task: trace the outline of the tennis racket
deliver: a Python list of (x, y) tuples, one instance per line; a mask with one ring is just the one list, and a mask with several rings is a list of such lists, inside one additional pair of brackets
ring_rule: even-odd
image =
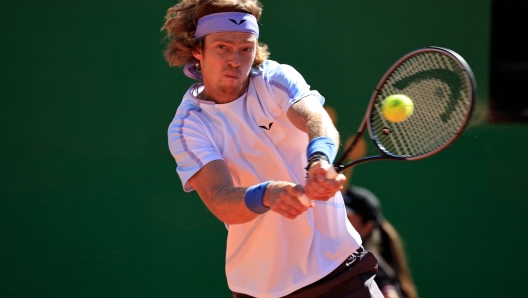
[[(449, 49), (438, 47), (426, 47), (410, 52), (398, 60), (383, 76), (373, 93), (365, 115), (359, 127), (358, 132), (348, 148), (334, 164), (335, 172), (329, 172), (327, 176), (332, 179), (345, 169), (367, 162), (379, 160), (392, 160), (409, 161), (422, 159), (438, 153), (450, 146), (460, 135), (468, 123), (473, 110), (477, 88), (473, 73), (465, 60), (455, 52)], [(409, 118), (401, 122), (390, 122), (383, 116), (381, 109), (384, 99), (393, 94), (402, 94), (412, 99), (414, 103), (414, 112)], [(344, 164), (348, 155), (362, 137), (367, 128), (370, 137), (380, 154), (361, 158)], [(304, 195), (299, 199), (305, 206), (310, 206), (312, 202)]]

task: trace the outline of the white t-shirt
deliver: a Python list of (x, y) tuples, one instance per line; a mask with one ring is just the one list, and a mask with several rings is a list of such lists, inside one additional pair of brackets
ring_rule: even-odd
[[(307, 134), (294, 127), (285, 114), (290, 106), (302, 98), (312, 95), (323, 104), (325, 99), (310, 88), (301, 75), (292, 67), (268, 60), (261, 67), (252, 69), (248, 91), (233, 102), (221, 104), (201, 100), (196, 97), (203, 87), (196, 83), (187, 91), (168, 130), (169, 147), (177, 163), (177, 170), (185, 191), (193, 191), (188, 181), (199, 169), (212, 160), (225, 160), (228, 165), (235, 187), (248, 187), (268, 180), (287, 181), (305, 185), (306, 148), (309, 140)], [(226, 255), (226, 272), (229, 288), (233, 291), (259, 297), (281, 297), (322, 278), (332, 271), (360, 246), (361, 238), (347, 220), (342, 196), (339, 192), (327, 202), (316, 201), (315, 206), (293, 220), (285, 218), (274, 212), (266, 212), (250, 222), (229, 226)]]

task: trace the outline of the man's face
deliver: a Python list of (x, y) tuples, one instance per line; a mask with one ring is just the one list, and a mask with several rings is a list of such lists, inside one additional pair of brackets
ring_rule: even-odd
[(218, 103), (224, 103), (229, 102), (237, 98), (243, 94), (247, 85), (248, 79), (255, 56), (257, 41), (256, 37), (252, 33), (232, 32), (221, 32), (209, 34), (204, 38), (205, 45), (203, 51), (200, 49), (193, 51), (193, 56), (200, 61), (201, 68), (204, 81), (206, 100), (212, 100)]

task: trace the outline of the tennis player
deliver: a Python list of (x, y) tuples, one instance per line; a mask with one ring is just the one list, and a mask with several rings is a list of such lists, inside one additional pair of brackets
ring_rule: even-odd
[[(324, 98), (311, 88), (293, 67), (268, 60), (267, 45), (259, 43), (259, 28), (257, 22), (263, 10), (258, 0), (184, 0), (168, 10), (164, 27), (170, 40), (165, 56), (170, 66), (182, 66), (186, 75), (198, 81), (187, 90), (168, 129), (169, 148), (177, 164), (177, 171), (186, 192), (195, 190), (211, 212), (228, 227), (226, 258), (225, 262), (228, 285), (234, 297), (383, 297), (373, 279), (377, 271), (377, 262), (374, 256), (361, 248), (361, 238), (348, 221), (340, 190), (345, 180), (343, 174), (331, 179), (325, 178), (336, 155), (340, 137), (330, 118), (323, 108)], [(303, 193), (313, 202), (307, 208), (298, 199)]]

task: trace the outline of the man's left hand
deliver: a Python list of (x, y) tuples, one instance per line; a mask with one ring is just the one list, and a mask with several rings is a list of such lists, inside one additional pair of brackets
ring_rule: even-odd
[(309, 169), (305, 187), (305, 195), (312, 200), (327, 201), (336, 194), (336, 192), (341, 190), (346, 179), (346, 178), (343, 174), (339, 174), (334, 178), (327, 178), (335, 175), (335, 169), (325, 159), (312, 164)]

